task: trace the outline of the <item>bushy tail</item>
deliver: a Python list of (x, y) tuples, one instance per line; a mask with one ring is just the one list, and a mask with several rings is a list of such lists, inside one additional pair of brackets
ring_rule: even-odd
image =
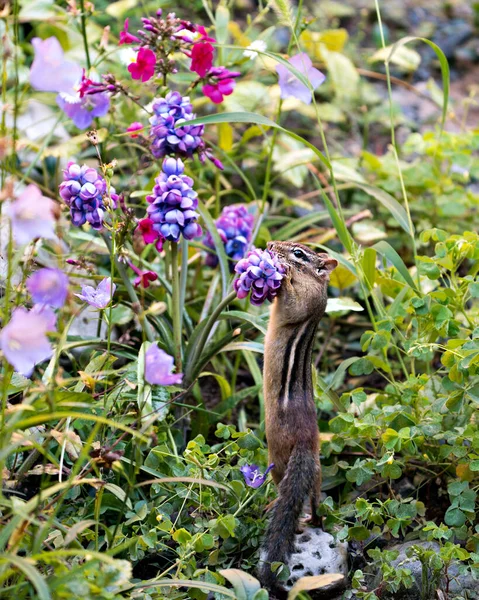
[(286, 563), (294, 549), (294, 540), (298, 524), (302, 511), (305, 498), (310, 495), (313, 489), (316, 465), (314, 456), (310, 449), (301, 444), (296, 444), (289, 459), (285, 475), (279, 486), (279, 496), (272, 509), (263, 544), (263, 564), (260, 570), (260, 580), (265, 587), (273, 590), (277, 587), (276, 580), (276, 574), (271, 571), (271, 563), (276, 562)]

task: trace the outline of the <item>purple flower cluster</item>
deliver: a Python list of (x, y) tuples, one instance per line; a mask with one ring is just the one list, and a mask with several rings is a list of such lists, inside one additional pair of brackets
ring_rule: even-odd
[[(107, 191), (107, 186), (106, 182), (103, 178), (96, 170), (85, 165), (81, 166), (73, 162), (69, 162), (64, 172), (64, 181), (60, 184), (59, 189), (60, 195), (70, 208), (72, 223), (77, 226), (81, 226), (87, 222), (95, 229), (101, 229), (103, 222), (103, 215), (105, 210), (104, 197)], [(118, 197), (115, 192), (114, 188), (110, 188), (110, 196), (115, 204)]]
[(239, 261), (235, 267), (235, 271), (240, 276), (234, 280), (234, 286), (239, 299), (246, 298), (251, 291), (251, 296), (250, 300), (253, 305), (260, 305), (266, 300), (272, 301), (276, 295), (280, 287), (285, 271), (285, 269), (276, 256), (272, 255), (268, 250), (254, 249), (248, 253), (247, 257)]
[[(224, 245), (227, 256), (233, 261), (237, 261), (243, 258), (248, 244), (251, 240), (252, 232), (254, 221), (254, 216), (248, 212), (247, 207), (243, 204), (224, 207), (220, 216), (215, 223), (218, 233)], [(206, 265), (214, 267), (219, 263), (216, 254), (208, 253), (206, 257)], [(209, 231), (204, 239), (204, 243), (208, 248), (215, 249), (215, 243)]]
[(154, 223), (152, 228), (164, 238), (174, 242), (179, 242), (180, 235), (189, 240), (199, 236), (202, 231), (197, 221), (199, 216), (195, 209), (197, 208), (197, 193), (192, 189), (193, 180), (184, 174), (184, 165), (181, 159), (167, 158), (163, 161), (162, 171), (156, 179), (152, 195), (146, 197), (150, 205), (147, 209), (148, 217)]
[[(204, 153), (205, 144), (202, 138), (204, 130), (204, 125), (190, 126), (188, 122), (196, 117), (188, 97), (182, 97), (180, 93), (175, 91), (167, 94), (165, 98), (159, 98), (155, 100), (152, 107), (154, 114), (149, 120), (151, 125), (150, 136), (152, 141), (151, 148), (154, 158), (160, 158), (170, 154), (186, 157), (191, 157), (196, 151), (201, 157)], [(174, 127), (181, 122), (181, 127)]]

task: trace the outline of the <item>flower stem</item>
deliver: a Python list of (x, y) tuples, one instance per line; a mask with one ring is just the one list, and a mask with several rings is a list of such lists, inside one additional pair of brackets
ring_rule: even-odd
[(182, 311), (180, 295), (179, 271), (178, 266), (178, 242), (170, 242), (171, 265), (172, 281), (172, 305), (173, 327), (173, 331), (175, 347), (175, 363), (178, 373), (182, 371), (182, 320), (181, 315)]
[(89, 53), (88, 43), (86, 31), (86, 20), (85, 11), (84, 0), (80, 0), (81, 14), (81, 30), (83, 39), (87, 65), (89, 71), (91, 67), (91, 63)]
[[(141, 315), (141, 304), (137, 294), (129, 278), (124, 265), (115, 258), (114, 262), (116, 269), (122, 280), (128, 294), (132, 302), (134, 310), (138, 309), (140, 322), (144, 333), (147, 339), (151, 342), (155, 341), (154, 333), (147, 319), (144, 315)], [(110, 253), (112, 252), (112, 245), (110, 239), (106, 233), (102, 233), (103, 239)]]
[[(272, 135), (268, 156), (266, 168), (262, 199), (261, 208), (261, 213), (263, 213), (267, 199), (269, 195), (273, 157), (274, 149), (275, 148), (278, 131), (279, 130), (275, 128)], [(279, 101), (275, 122), (279, 124), (280, 116), (281, 118), (282, 102), (282, 98)]]

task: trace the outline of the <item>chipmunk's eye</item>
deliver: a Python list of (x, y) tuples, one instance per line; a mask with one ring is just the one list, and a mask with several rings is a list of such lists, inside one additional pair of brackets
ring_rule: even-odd
[(298, 248), (295, 248), (292, 252), (295, 257), (303, 260), (307, 260), (307, 258), (304, 252)]

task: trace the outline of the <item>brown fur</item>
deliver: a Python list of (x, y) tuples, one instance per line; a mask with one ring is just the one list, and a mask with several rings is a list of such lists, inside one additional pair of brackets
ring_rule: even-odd
[[(317, 523), (316, 509), (318, 504), (321, 484), (319, 454), (319, 433), (312, 386), (311, 354), (316, 328), (325, 311), (327, 299), (327, 287), (330, 273), (337, 265), (337, 261), (326, 254), (316, 254), (303, 245), (291, 242), (272, 242), (267, 246), (287, 268), (286, 277), (274, 302), (265, 342), (264, 367), (265, 426), (269, 453), (269, 462), (276, 464), (271, 473), (278, 488), (279, 496), (272, 509), (264, 543), (265, 563), (261, 570), (260, 579), (278, 596), (282, 596), (281, 588), (270, 568), (272, 562), (286, 562), (293, 549), (294, 538), (305, 497), (311, 496), (312, 506), (312, 521)], [(301, 250), (304, 258), (298, 258), (293, 254)]]

